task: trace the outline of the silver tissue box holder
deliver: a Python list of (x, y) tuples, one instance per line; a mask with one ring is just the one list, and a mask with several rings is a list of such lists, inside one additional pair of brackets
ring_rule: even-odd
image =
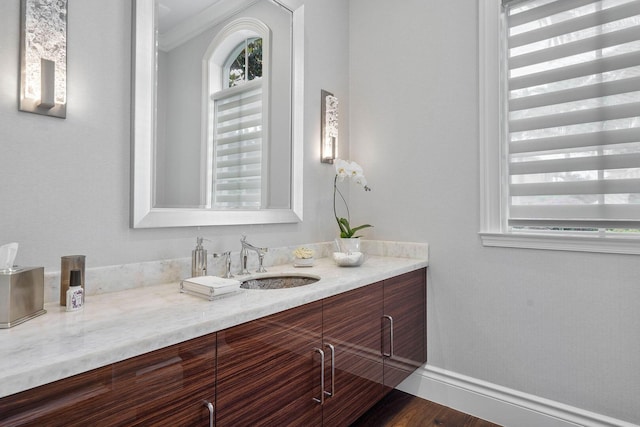
[(44, 306), (44, 267), (28, 267), (22, 268), (18, 267), (10, 271), (4, 270), (0, 271), (0, 328), (4, 329), (12, 327), (45, 313)]

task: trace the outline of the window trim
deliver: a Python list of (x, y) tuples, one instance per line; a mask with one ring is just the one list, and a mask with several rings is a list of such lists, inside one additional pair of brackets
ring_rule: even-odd
[(568, 234), (521, 232), (507, 231), (506, 220), (506, 205), (501, 194), (502, 180), (507, 178), (504, 169), (503, 130), (505, 89), (503, 84), (505, 72), (503, 68), (501, 58), (505, 51), (501, 34), (504, 24), (502, 16), (502, 0), (486, 0), (479, 3), (478, 9), (479, 23), (479, 54), (478, 58), (479, 74), (479, 113), (480, 227), (479, 236), (483, 246), (586, 252), (629, 254), (640, 255), (640, 237), (630, 236), (579, 236)]

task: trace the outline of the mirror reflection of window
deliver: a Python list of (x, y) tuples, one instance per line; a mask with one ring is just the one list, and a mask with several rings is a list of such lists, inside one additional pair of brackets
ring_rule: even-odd
[[(134, 104), (132, 112), (133, 181), (132, 224), (133, 228), (299, 222), (302, 211), (302, 149), (303, 85), (294, 81), (294, 75), (303, 78), (304, 43), (293, 43), (294, 37), (303, 38), (303, 5), (296, 0), (136, 0), (134, 30), (135, 37), (134, 76)], [(213, 207), (214, 169), (214, 95), (225, 89), (236, 90), (262, 80), (262, 150), (261, 207), (243, 208), (239, 206)], [(223, 80), (225, 65), (232, 51), (251, 39), (262, 39), (262, 77), (250, 79), (244, 86), (228, 87), (228, 80)], [(233, 60), (243, 51), (240, 47)]]
[[(259, 209), (266, 206), (267, 162), (265, 143), (265, 101), (263, 78), (263, 38), (253, 35), (245, 37), (230, 50), (223, 64), (220, 86), (222, 89), (212, 94), (213, 106), (212, 127), (213, 131), (213, 146), (211, 164), (213, 169), (211, 187), (211, 206), (217, 209)], [(236, 39), (248, 30), (244, 28), (227, 38)], [(228, 43), (222, 43), (219, 49), (227, 50)], [(214, 51), (214, 57), (220, 53)]]
[(262, 77), (262, 38), (249, 38), (240, 43), (228, 58), (224, 68), (225, 70), (225, 81), (228, 82), (227, 87), (234, 87), (255, 79)]

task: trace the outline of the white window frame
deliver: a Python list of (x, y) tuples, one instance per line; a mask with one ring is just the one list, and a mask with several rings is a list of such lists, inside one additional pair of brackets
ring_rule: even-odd
[(504, 85), (505, 75), (503, 56), (506, 51), (502, 35), (503, 25), (502, 0), (484, 0), (479, 3), (479, 145), (480, 171), (480, 230), (479, 234), (483, 246), (590, 252), (632, 254), (640, 254), (640, 236), (581, 236), (568, 233), (547, 234), (508, 231), (506, 223), (506, 202), (503, 198), (501, 188), (507, 178), (503, 158), (506, 154), (503, 148), (506, 136), (504, 130), (505, 106), (503, 101), (506, 96)]

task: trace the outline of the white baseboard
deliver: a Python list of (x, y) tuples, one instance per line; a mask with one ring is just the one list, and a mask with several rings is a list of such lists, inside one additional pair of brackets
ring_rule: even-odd
[(616, 419), (511, 389), (432, 366), (426, 365), (415, 372), (397, 387), (400, 390), (506, 427), (573, 427), (577, 426), (592, 427), (639, 427), (638, 425)]

